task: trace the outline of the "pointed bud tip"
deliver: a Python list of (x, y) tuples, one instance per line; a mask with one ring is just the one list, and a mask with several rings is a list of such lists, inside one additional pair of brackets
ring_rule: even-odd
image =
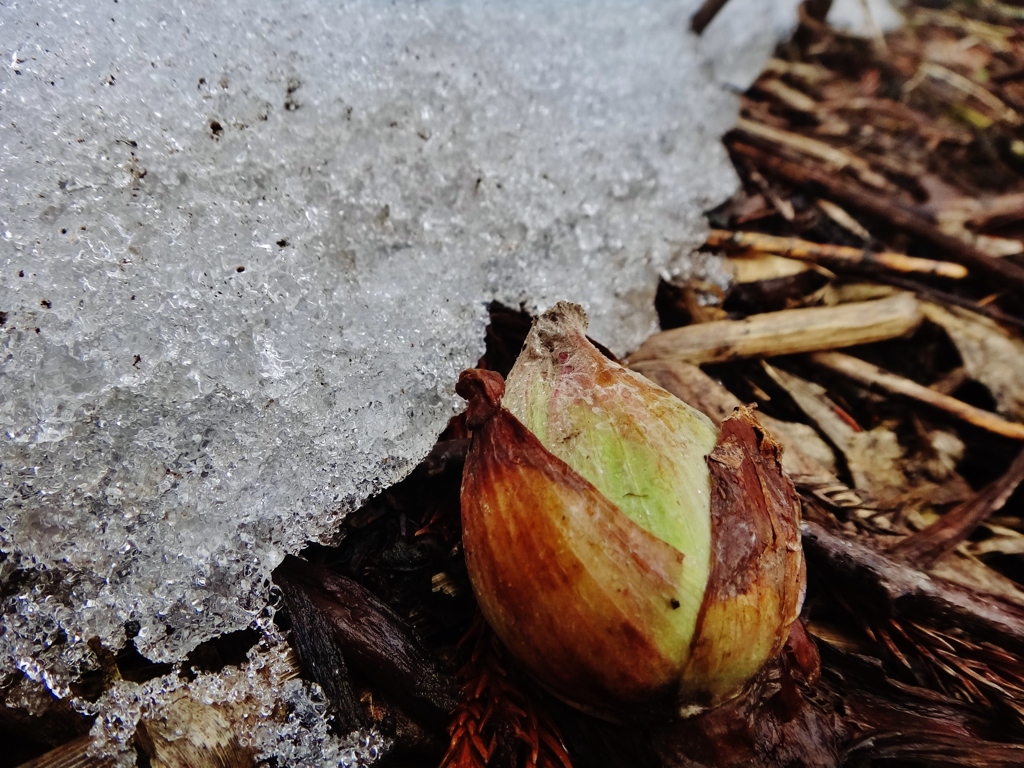
[(497, 372), (481, 369), (467, 369), (460, 374), (459, 380), (456, 385), (456, 393), (468, 401), (466, 419), (469, 429), (476, 429), (492, 417), (499, 407), (505, 388), (504, 380)]
[(562, 338), (568, 332), (578, 332), (581, 336), (585, 335), (589, 322), (586, 312), (581, 305), (565, 301), (560, 301), (534, 320), (533, 336), (546, 346), (552, 349), (557, 339)]

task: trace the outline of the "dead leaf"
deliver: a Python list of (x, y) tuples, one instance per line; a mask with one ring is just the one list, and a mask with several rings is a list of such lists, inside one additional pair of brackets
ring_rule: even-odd
[(851, 435), (844, 451), (855, 488), (866, 492), (883, 504), (893, 501), (904, 493), (907, 485), (907, 480), (900, 468), (903, 451), (898, 442), (895, 433), (883, 427), (879, 427), (868, 431), (856, 432)]
[(1010, 333), (996, 323), (978, 314), (956, 307), (945, 308), (934, 304), (922, 303), (922, 310), (927, 318), (944, 329), (956, 347), (971, 378), (987, 387), (996, 402), (998, 413), (1018, 421), (1024, 421), (1024, 340)]

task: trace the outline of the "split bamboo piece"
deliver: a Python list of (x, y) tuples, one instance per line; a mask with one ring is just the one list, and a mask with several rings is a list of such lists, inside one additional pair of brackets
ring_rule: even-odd
[(630, 357), (630, 364), (659, 358), (683, 360), (695, 364), (721, 362), (738, 358), (781, 355), (840, 348), (898, 337), (915, 329), (921, 323), (922, 315), (919, 304), (911, 294), (901, 293), (885, 299), (829, 307), (797, 309), (754, 315), (742, 320), (722, 320), (673, 329), (653, 335)]
[(755, 233), (712, 230), (707, 237), (706, 245), (713, 248), (750, 250), (815, 263), (867, 266), (878, 266), (904, 273), (921, 273), (956, 279), (967, 277), (968, 269), (960, 264), (913, 257), (893, 252), (875, 252), (848, 246), (820, 244), (796, 238), (779, 237)]
[(1013, 439), (1024, 440), (1024, 424), (1009, 421), (993, 413), (980, 409), (902, 377), (883, 370), (869, 363), (842, 353), (830, 352), (819, 352), (811, 355), (811, 360), (821, 366), (842, 374), (864, 385), (879, 387), (894, 394), (905, 396), (939, 409), (973, 425), (994, 433)]

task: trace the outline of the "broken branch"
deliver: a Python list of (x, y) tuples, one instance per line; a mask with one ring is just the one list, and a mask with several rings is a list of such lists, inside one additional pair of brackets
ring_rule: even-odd
[(885, 177), (873, 170), (866, 161), (823, 142), (801, 135), (778, 129), (756, 121), (741, 117), (736, 123), (736, 130), (754, 139), (759, 139), (772, 145), (785, 147), (804, 156), (815, 158), (831, 166), (833, 170), (850, 169), (861, 182), (880, 190), (893, 190), (893, 185)]

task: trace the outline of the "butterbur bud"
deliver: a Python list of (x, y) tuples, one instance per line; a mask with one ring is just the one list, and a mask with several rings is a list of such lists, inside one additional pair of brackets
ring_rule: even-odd
[(804, 576), (795, 492), (778, 464), (779, 449), (747, 409), (740, 409), (717, 430), (708, 419), (647, 379), (607, 359), (585, 338), (586, 318), (581, 307), (562, 302), (536, 321), (506, 384), (493, 371), (464, 371), (456, 390), (469, 401), (466, 421), (474, 432), (462, 485), (463, 537), (469, 574), (481, 609), (495, 632), (536, 679), (569, 703), (598, 712), (644, 711), (669, 706), (691, 713), (734, 697), (783, 646), (803, 600)]

